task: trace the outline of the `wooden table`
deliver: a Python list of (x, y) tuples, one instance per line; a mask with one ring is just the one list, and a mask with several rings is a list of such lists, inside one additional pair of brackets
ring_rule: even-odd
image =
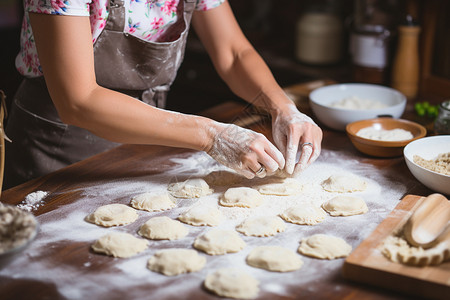
[[(93, 181), (103, 180), (112, 182), (117, 179), (137, 177), (160, 173), (171, 168), (168, 158), (188, 151), (181, 149), (153, 146), (123, 145), (50, 174), (3, 192), (1, 196), (1, 202), (12, 204), (19, 204), (27, 194), (38, 190), (49, 191), (51, 195), (44, 205), (33, 212), (37, 216), (43, 216), (47, 213), (59, 210), (64, 206), (75, 202), (78, 198), (81, 190)], [(340, 270), (334, 270), (331, 280), (323, 281), (316, 281), (310, 286), (299, 285), (295, 287), (295, 293), (299, 298), (308, 299), (412, 299), (394, 292), (348, 282), (342, 277)], [(351, 144), (345, 133), (324, 129), (323, 149), (330, 150), (345, 150), (352, 154), (356, 160), (367, 164), (371, 164), (392, 177), (405, 183), (407, 189), (405, 194), (427, 195), (432, 192), (414, 179), (410, 173), (402, 157), (386, 159), (372, 158), (359, 153)], [(53, 282), (44, 282), (36, 278), (16, 278), (12, 276), (5, 277), (0, 275), (0, 299), (64, 299)], [(77, 261), (89, 254), (89, 243), (71, 243), (67, 242), (63, 245), (58, 245), (48, 249), (48, 255), (52, 255), (57, 264), (75, 267)], [(241, 104), (228, 102), (208, 111), (204, 114), (219, 121), (229, 121), (246, 109)], [(97, 272), (107, 268), (112, 258), (99, 255), (98, 262), (92, 265), (89, 271)], [(110, 299), (127, 299), (127, 292), (120, 289), (120, 285), (104, 293)], [(215, 299), (212, 295), (200, 290), (191, 294), (179, 295), (180, 299)], [(268, 127), (259, 123), (250, 127), (270, 136)], [(268, 299), (292, 299), (272, 293), (268, 293), (263, 296)], [(149, 300), (157, 287), (150, 286), (146, 292)], [(83, 280), (82, 276), (72, 280)], [(52, 271), (44, 268), (43, 272)], [(150, 162), (153, 168), (148, 168)], [(340, 289), (333, 289), (337, 285)], [(175, 287), (176, 281), (172, 281)]]

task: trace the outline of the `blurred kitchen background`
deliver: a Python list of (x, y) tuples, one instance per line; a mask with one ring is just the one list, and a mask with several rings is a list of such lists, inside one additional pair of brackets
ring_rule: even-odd
[[(245, 0), (229, 0), (237, 19), (246, 35), (268, 64), (280, 84), (286, 86), (318, 79), (328, 79), (339, 82), (368, 82), (403, 88), (410, 99), (420, 98), (437, 103), (450, 96), (450, 0)], [(238, 100), (221, 81), (215, 72), (204, 49), (196, 37), (194, 31), (191, 31), (184, 62), (169, 95), (168, 108), (187, 113), (195, 113), (228, 100)], [(15, 57), (19, 50), (19, 37), (22, 13), (22, 0), (0, 0), (0, 89), (7, 94), (7, 103), (11, 101), (21, 79), (14, 66)]]

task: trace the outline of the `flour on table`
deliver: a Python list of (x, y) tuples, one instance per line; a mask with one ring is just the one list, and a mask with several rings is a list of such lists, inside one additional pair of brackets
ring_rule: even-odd
[(440, 243), (429, 249), (424, 249), (421, 247), (416, 247), (409, 244), (403, 236), (396, 236), (390, 235), (379, 247), (383, 254), (388, 258), (394, 262), (418, 266), (437, 265), (450, 259), (450, 249), (448, 245), (445, 241)]
[(176, 205), (167, 192), (161, 193), (153, 193), (147, 192), (134, 196), (131, 200), (131, 206), (136, 209), (150, 211), (148, 212), (168, 210), (175, 207)]
[(194, 242), (194, 247), (199, 250), (211, 255), (221, 255), (229, 253), (233, 253), (238, 252), (243, 249), (246, 245), (237, 232), (233, 230), (212, 229), (204, 234), (197, 237)]
[(368, 99), (361, 98), (357, 96), (350, 96), (334, 102), (329, 105), (332, 107), (348, 109), (356, 110), (360, 110), (379, 109), (387, 107), (387, 105), (379, 101)]
[(353, 248), (341, 238), (329, 235), (321, 234), (316, 234), (309, 237), (302, 239), (300, 247), (298, 248), (298, 252), (304, 255), (322, 259), (333, 259), (348, 256)]
[(259, 292), (259, 281), (241, 270), (236, 268), (221, 268), (207, 275), (204, 284), (206, 289), (220, 296), (239, 299), (252, 299), (256, 298)]
[(256, 189), (262, 194), (267, 195), (287, 196), (299, 194), (302, 191), (303, 187), (299, 182), (299, 181), (293, 178), (286, 178), (268, 177), (268, 182), (254, 187)]
[(276, 216), (259, 216), (255, 217), (251, 217), (246, 220), (236, 227), (236, 230), (248, 236), (256, 236), (260, 237), (267, 236), (271, 236), (283, 231), (286, 229), (286, 225), (284, 221), (280, 217)]
[(367, 183), (362, 179), (354, 175), (339, 175), (335, 174), (337, 175), (332, 175), (321, 183), (323, 189), (329, 192), (334, 192), (345, 193), (352, 192), (363, 191), (367, 188)]
[(223, 195), (220, 199), (219, 202), (222, 206), (226, 206), (230, 207), (234, 206), (251, 208), (259, 206), (263, 201), (262, 196), (257, 190), (247, 187), (235, 187), (233, 188), (229, 188)]
[(176, 240), (185, 237), (189, 232), (188, 228), (178, 221), (165, 216), (151, 218), (143, 224), (140, 228), (138, 233), (142, 236), (149, 239), (157, 240), (161, 240), (165, 239), (170, 240)]
[(167, 276), (173, 276), (185, 273), (195, 272), (201, 270), (205, 266), (206, 262), (206, 258), (199, 255), (197, 251), (190, 249), (178, 249), (175, 248), (171, 249), (166, 249), (158, 251), (148, 260), (147, 268), (155, 272), (158, 272)]
[(221, 186), (232, 186), (246, 180), (246, 178), (239, 174), (233, 171), (223, 170), (218, 170), (210, 173), (204, 178), (206, 182), (210, 185)]
[(211, 206), (207, 205), (197, 204), (189, 209), (183, 213), (178, 217), (179, 220), (190, 225), (199, 226), (216, 226), (220, 224), (225, 219), (222, 213), (218, 208)]
[(23, 210), (30, 211), (35, 210), (41, 206), (43, 205), (43, 199), (50, 193), (46, 191), (37, 191), (29, 194), (25, 196), (25, 198), (21, 203), (17, 205), (17, 207)]
[(341, 195), (338, 196), (334, 197), (326, 202), (322, 204), (323, 209), (328, 212), (332, 216), (348, 216), (362, 214), (366, 213), (369, 210), (364, 200), (360, 197)]
[(124, 225), (132, 223), (137, 220), (138, 216), (135, 210), (123, 204), (114, 203), (102, 206), (98, 208), (94, 212), (90, 214), (86, 217), (86, 221), (102, 226), (107, 227)]
[(106, 235), (98, 239), (91, 247), (95, 252), (101, 253), (115, 257), (123, 258), (127, 258), (135, 255), (145, 250), (148, 244), (146, 240), (137, 238), (130, 234), (126, 233), (119, 232), (115, 232)]
[(293, 251), (289, 249), (283, 247), (277, 246), (260, 246), (253, 249), (246, 258), (246, 262), (251, 266), (264, 269), (271, 271), (282, 272), (288, 272), (297, 270), (301, 268), (303, 264), (303, 262), (299, 256)]
[(380, 129), (373, 127), (367, 127), (360, 130), (355, 134), (360, 137), (372, 140), (387, 141), (400, 141), (409, 140), (414, 138), (413, 134), (409, 131), (399, 128), (388, 130)]
[(317, 224), (321, 222), (326, 218), (326, 214), (322, 208), (314, 206), (310, 204), (300, 205), (291, 207), (285, 210), (280, 216), (286, 221), (294, 224), (305, 225), (313, 225)]
[(168, 186), (168, 190), (172, 196), (179, 198), (199, 198), (213, 193), (213, 190), (209, 186), (205, 180), (200, 178), (192, 178), (194, 179), (189, 179), (183, 182), (172, 183)]

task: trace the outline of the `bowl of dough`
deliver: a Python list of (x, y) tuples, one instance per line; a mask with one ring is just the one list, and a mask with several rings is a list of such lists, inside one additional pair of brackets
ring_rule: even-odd
[(311, 109), (319, 121), (328, 127), (336, 130), (345, 131), (346, 125), (356, 121), (384, 117), (400, 118), (405, 109), (406, 103), (406, 98), (403, 94), (396, 90), (388, 87), (373, 84), (353, 83), (340, 84), (330, 85), (318, 88), (312, 91), (309, 96)]
[(413, 141), (424, 137), (427, 132), (424, 126), (408, 120), (387, 118), (377, 118), (375, 119), (363, 120), (350, 123), (346, 127), (347, 134), (355, 148), (361, 152), (368, 155), (378, 157), (394, 157), (403, 155), (403, 150), (406, 145)]
[(406, 163), (410, 171), (417, 180), (432, 190), (443, 194), (450, 195), (450, 135), (439, 135), (435, 136), (425, 137), (414, 141), (408, 144), (404, 149), (404, 155)]
[(30, 213), (15, 206), (0, 203), (0, 269), (2, 268), (11, 262), (25, 249), (26, 249), (36, 236), (38, 231), (38, 223), (35, 217)]

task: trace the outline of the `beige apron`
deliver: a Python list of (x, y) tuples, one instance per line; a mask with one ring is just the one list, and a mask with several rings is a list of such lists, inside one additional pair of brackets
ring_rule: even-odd
[[(124, 25), (126, 27), (124, 0), (109, 0), (109, 15), (104, 29), (94, 45), (95, 68), (97, 83), (102, 86), (125, 93), (148, 104), (164, 108), (167, 93), (176, 76), (177, 71), (182, 61), (190, 23), (196, 0), (181, 0), (178, 6), (178, 21), (170, 27), (164, 38), (169, 42), (146, 42), (123, 32)], [(41, 77), (32, 79), (28, 78), (24, 79), (15, 96), (6, 128), (6, 134), (14, 142), (6, 144), (6, 154), (4, 184), (5, 189), (46, 174), (68, 165), (119, 145), (96, 136), (84, 129), (62, 123), (48, 93), (44, 79)]]

